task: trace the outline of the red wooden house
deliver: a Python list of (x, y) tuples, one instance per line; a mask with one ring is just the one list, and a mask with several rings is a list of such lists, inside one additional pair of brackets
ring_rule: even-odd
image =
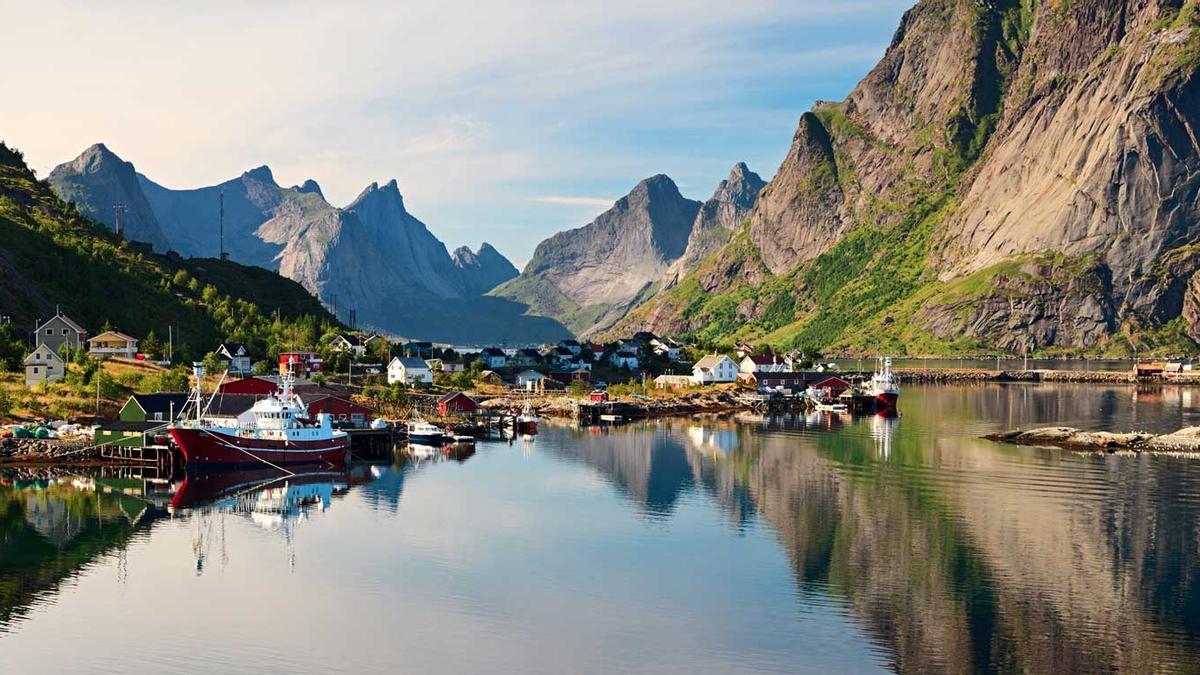
[(331, 415), (335, 425), (361, 428), (368, 426), (375, 417), (375, 411), (367, 406), (334, 396), (327, 395), (308, 402), (307, 407), (310, 416), (315, 418), (319, 414), (323, 413)]
[(850, 383), (840, 377), (832, 376), (819, 381), (811, 386), (812, 388), (821, 391), (827, 391), (830, 396), (835, 397), (839, 396), (851, 387)]
[(445, 395), (440, 398), (437, 405), (438, 414), (445, 415), (455, 413), (472, 413), (476, 411), (478, 407), (477, 402), (471, 397), (463, 392), (453, 392)]

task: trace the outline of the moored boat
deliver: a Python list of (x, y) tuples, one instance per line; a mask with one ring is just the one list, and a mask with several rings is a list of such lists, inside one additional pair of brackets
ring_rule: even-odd
[(422, 419), (413, 419), (407, 423), (408, 439), (410, 443), (430, 445), (435, 445), (439, 444), (444, 440), (445, 434), (442, 429)]
[(877, 370), (871, 380), (869, 391), (875, 398), (877, 406), (881, 409), (890, 409), (896, 406), (900, 393), (898, 381), (892, 371), (892, 357), (879, 357)]
[(514, 425), (516, 433), (527, 436), (536, 435), (538, 432), (538, 425), (539, 419), (529, 403), (526, 403), (520, 415), (515, 418)]
[(330, 416), (322, 413), (311, 419), (304, 404), (293, 390), (294, 376), (289, 372), (284, 375), (277, 391), (254, 404), (251, 409), (234, 420), (209, 418), (206, 414), (212, 398), (206, 400), (202, 391), (203, 367), (198, 363), (193, 365), (196, 384), (184, 408), (190, 416), (169, 425), (168, 431), (190, 468), (202, 465), (281, 465), (318, 463), (337, 465), (344, 463), (347, 454), (348, 436), (345, 432), (334, 430)]

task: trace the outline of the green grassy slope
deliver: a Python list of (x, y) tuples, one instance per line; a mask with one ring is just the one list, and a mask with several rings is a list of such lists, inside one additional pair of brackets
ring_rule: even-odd
[(0, 314), (8, 315), (20, 330), (29, 331), (37, 320), (52, 315), (56, 306), (94, 333), (106, 324), (140, 337), (152, 330), (162, 339), (172, 325), (176, 336), (176, 357), (198, 357), (226, 339), (249, 342), (263, 353), (286, 347), (313, 346), (323, 332), (338, 323), (302, 286), (266, 270), (215, 260), (188, 260), (152, 254), (146, 246), (119, 240), (110, 230), (80, 215), (74, 206), (63, 201), (25, 165), (21, 154), (0, 143)]

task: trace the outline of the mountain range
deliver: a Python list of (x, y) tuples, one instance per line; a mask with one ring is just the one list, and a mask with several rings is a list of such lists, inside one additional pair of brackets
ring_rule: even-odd
[[(189, 257), (212, 256), (223, 250), (232, 260), (273, 270), (300, 283), (345, 320), (353, 313), (360, 325), (403, 336), (453, 342), (550, 340), (568, 335), (566, 330), (552, 319), (522, 318), (523, 307), (482, 294), (518, 274), (514, 266), (491, 245), (484, 243), (478, 251), (459, 249), (452, 255), (418, 218), (409, 213), (395, 181), (367, 186), (347, 207), (329, 205), (315, 180), (287, 188), (278, 185), (268, 167), (261, 166), (220, 184), (192, 189), (171, 189), (154, 182), (101, 144), (95, 144), (72, 161), (54, 168), (47, 181), (61, 196), (98, 221), (115, 228), (118, 216), (126, 237)], [(126, 205), (118, 214), (114, 203)]]
[(562, 334), (613, 336), (644, 330), (722, 343), (743, 338), (782, 347), (865, 353), (927, 354), (1047, 351), (1114, 353), (1132, 350), (1195, 351), (1200, 332), (1200, 19), (1198, 0), (921, 0), (905, 14), (882, 59), (841, 102), (820, 102), (800, 116), (790, 149), (767, 184), (740, 162), (705, 203), (685, 198), (667, 175), (646, 178), (591, 223), (544, 239), (520, 275), (491, 247), (451, 253), (407, 210), (394, 183), (371, 186), (345, 209), (328, 205), (316, 183), (281, 189), (264, 166), (220, 186), (189, 191), (162, 189), (99, 146), (54, 171), (50, 180), (63, 197), (110, 226), (119, 201), (124, 231), (159, 247), (212, 255), (217, 194), (225, 190), (227, 243), (236, 259), (279, 270), (342, 310), (354, 307), (361, 322), (419, 336), (531, 340)]
[(1200, 222), (1200, 5), (1194, 0), (1092, 0), (1069, 2), (921, 0), (905, 16), (882, 60), (843, 102), (821, 102), (801, 118), (786, 159), (728, 242), (658, 289), (616, 326), (617, 333), (641, 329), (721, 340), (746, 338), (781, 345), (851, 351), (935, 354), (999, 349), (1019, 353), (1034, 349), (1106, 352), (1138, 350), (1193, 352), (1200, 335), (1200, 257), (1196, 256)]
[(541, 242), (520, 276), (496, 288), (492, 294), (528, 305), (530, 313), (557, 317), (576, 333), (587, 335), (608, 329), (635, 306), (726, 242), (753, 205), (764, 182), (743, 163), (738, 163), (705, 203), (685, 198), (671, 179), (661, 174), (645, 179), (592, 222), (580, 228), (561, 232)]

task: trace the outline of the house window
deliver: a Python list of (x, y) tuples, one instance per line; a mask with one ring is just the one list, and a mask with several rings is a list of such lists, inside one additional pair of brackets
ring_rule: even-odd
[(46, 335), (53, 335), (53, 329), (49, 328), (47, 329), (46, 330)]
[(64, 328), (65, 329), (62, 329), (61, 333), (63, 336), (67, 336), (68, 334), (68, 329)]
[(33, 369), (33, 374), (35, 374), (35, 375), (39, 374), (39, 368), (36, 366), (34, 366)]
[(163, 414), (160, 412), (155, 412), (154, 415), (154, 421), (163, 421)]

